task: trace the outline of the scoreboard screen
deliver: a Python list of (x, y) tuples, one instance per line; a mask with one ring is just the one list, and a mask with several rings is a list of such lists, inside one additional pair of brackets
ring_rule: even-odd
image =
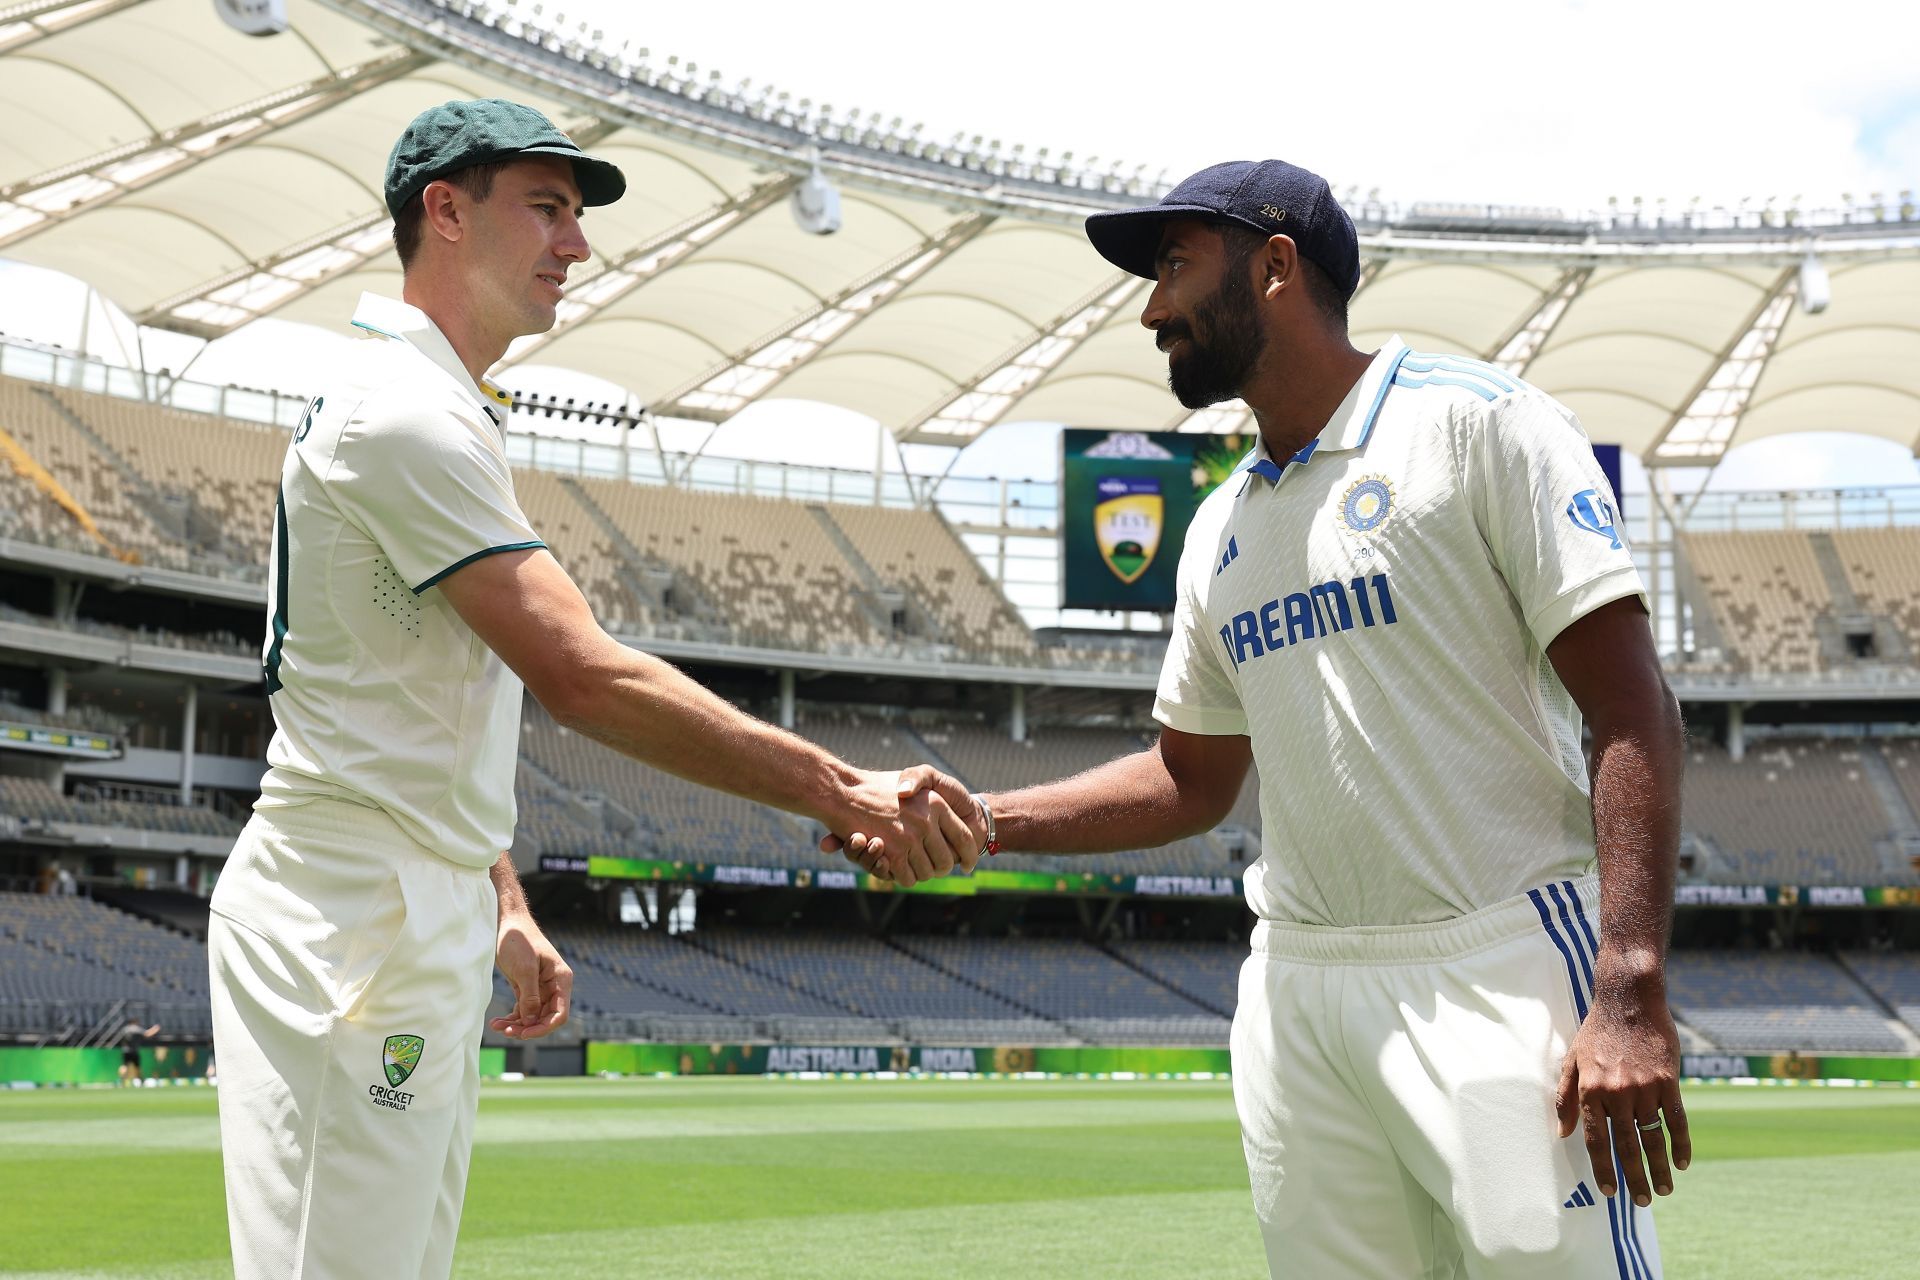
[(1174, 603), (1175, 571), (1189, 522), (1202, 499), (1229, 476), (1255, 445), (1253, 433), (1231, 435), (1070, 429), (1063, 431), (1061, 554), (1062, 608), (1171, 612)]

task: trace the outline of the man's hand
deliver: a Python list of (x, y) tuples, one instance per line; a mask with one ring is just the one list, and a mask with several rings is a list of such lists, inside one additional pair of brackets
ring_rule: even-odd
[(569, 1012), (573, 972), (525, 910), (503, 912), (499, 921), (496, 964), (515, 992), (516, 1003), (509, 1015), (491, 1020), (491, 1028), (512, 1039), (529, 1040), (543, 1037), (566, 1023)]
[(820, 842), (823, 853), (844, 852), (847, 859), (878, 878), (892, 879), (904, 887), (951, 873), (956, 866), (971, 873), (985, 840), (985, 817), (963, 784), (926, 764), (891, 774), (865, 774), (858, 794), (866, 815), (856, 812), (843, 828), (847, 835), (829, 834)]
[(1598, 1187), (1609, 1198), (1617, 1193), (1614, 1155), (1636, 1205), (1650, 1205), (1649, 1170), (1653, 1193), (1671, 1194), (1674, 1168), (1686, 1170), (1691, 1160), (1690, 1132), (1678, 1085), (1679, 1039), (1661, 986), (1615, 975), (1604, 951), (1596, 968), (1594, 1001), (1565, 1058), (1555, 1101), (1563, 1139), (1580, 1123)]

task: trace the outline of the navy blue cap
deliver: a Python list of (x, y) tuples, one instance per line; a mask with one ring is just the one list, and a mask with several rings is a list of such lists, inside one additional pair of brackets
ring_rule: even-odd
[(1237, 223), (1266, 236), (1285, 234), (1294, 241), (1301, 256), (1317, 265), (1348, 298), (1359, 281), (1359, 254), (1356, 230), (1323, 177), (1279, 160), (1225, 162), (1208, 167), (1182, 181), (1153, 206), (1093, 214), (1086, 219), (1086, 231), (1095, 249), (1111, 263), (1135, 275), (1156, 279), (1155, 260), (1165, 222), (1181, 217)]

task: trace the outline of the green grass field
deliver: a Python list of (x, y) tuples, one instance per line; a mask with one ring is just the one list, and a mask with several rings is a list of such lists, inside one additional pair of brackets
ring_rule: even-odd
[[(778, 1081), (754, 1079), (622, 1081), (577, 1080), (494, 1085), (485, 1089), (456, 1275), (464, 1277), (753, 1276), (968, 1280), (975, 1277), (1234, 1278), (1266, 1275), (1249, 1201), (1229, 1087), (1217, 1082)], [(1862, 1280), (1920, 1275), (1920, 1090), (1693, 1089), (1697, 1160), (1659, 1216), (1668, 1275), (1686, 1280)], [(4, 1275), (194, 1278), (227, 1275), (214, 1097), (209, 1089), (0, 1094), (0, 1217), (7, 1222)]]

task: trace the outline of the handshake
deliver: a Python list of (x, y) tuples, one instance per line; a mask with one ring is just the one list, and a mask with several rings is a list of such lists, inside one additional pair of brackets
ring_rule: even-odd
[(959, 781), (925, 764), (897, 772), (853, 771), (841, 791), (839, 809), (828, 822), (831, 832), (819, 843), (823, 853), (839, 852), (876, 878), (889, 879), (906, 888), (945, 875), (958, 868), (971, 873), (988, 841), (988, 817), (982, 805)]

